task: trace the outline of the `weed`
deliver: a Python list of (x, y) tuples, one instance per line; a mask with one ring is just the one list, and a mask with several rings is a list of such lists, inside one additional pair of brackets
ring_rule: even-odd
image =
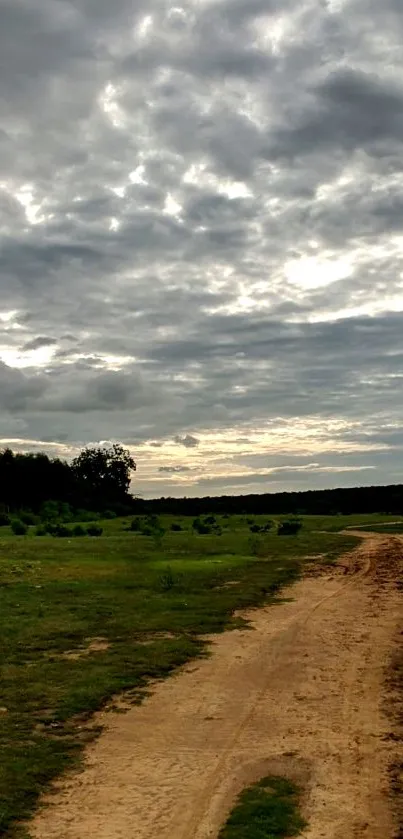
[(170, 566), (167, 566), (166, 570), (160, 575), (159, 580), (159, 586), (162, 591), (170, 591), (175, 585), (175, 578), (173, 574)]

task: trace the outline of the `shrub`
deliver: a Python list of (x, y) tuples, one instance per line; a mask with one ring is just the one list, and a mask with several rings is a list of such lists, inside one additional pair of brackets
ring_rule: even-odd
[(285, 520), (279, 524), (277, 530), (277, 534), (282, 536), (291, 535), (295, 535), (299, 532), (302, 527), (302, 523), (299, 519), (291, 519)]
[(19, 536), (23, 536), (27, 534), (28, 528), (26, 524), (19, 519), (14, 519), (11, 523), (11, 527), (13, 534)]
[(269, 532), (273, 527), (274, 522), (270, 520), (269, 520), (261, 527), (262, 532)]
[(73, 529), (71, 534), (75, 537), (80, 537), (85, 536), (87, 535), (87, 531), (82, 525), (78, 524), (76, 524)]
[(61, 538), (66, 538), (72, 535), (72, 531), (69, 528), (62, 524), (58, 524), (54, 529), (53, 535), (56, 537)]
[(172, 523), (171, 526), (171, 531), (175, 532), (179, 532), (182, 531), (182, 526), (178, 523)]
[(198, 533), (202, 535), (209, 534), (212, 530), (211, 526), (204, 521), (198, 517), (193, 521), (192, 528)]
[(19, 515), (19, 518), (25, 525), (30, 526), (37, 524), (38, 519), (37, 518), (31, 511), (21, 511)]
[(35, 529), (35, 535), (38, 536), (43, 536), (47, 535), (48, 532), (46, 526), (42, 524), (39, 524)]
[(3, 512), (1, 512), (0, 515), (0, 527), (6, 526), (10, 525), (10, 519), (9, 515)]
[(40, 516), (43, 520), (48, 521), (56, 521), (59, 517), (59, 504), (57, 501), (49, 500), (42, 505), (40, 512)]
[(142, 528), (142, 524), (140, 519), (138, 518), (133, 518), (130, 525), (130, 530), (133, 532), (139, 532)]
[(259, 533), (261, 529), (260, 526), (254, 523), (255, 524), (250, 525), (250, 532), (255, 533)]
[(99, 537), (101, 536), (103, 532), (103, 528), (97, 525), (89, 525), (87, 529), (87, 534), (90, 536)]
[(102, 515), (102, 518), (109, 520), (115, 519), (117, 517), (115, 511), (111, 510), (105, 510)]

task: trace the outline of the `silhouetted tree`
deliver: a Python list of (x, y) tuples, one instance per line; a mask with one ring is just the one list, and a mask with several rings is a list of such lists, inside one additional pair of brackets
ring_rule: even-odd
[(72, 466), (73, 472), (77, 482), (82, 491), (85, 503), (94, 503), (104, 505), (108, 502), (123, 501), (127, 498), (128, 489), (130, 484), (131, 472), (136, 469), (136, 465), (128, 450), (124, 449), (121, 445), (115, 444), (109, 448), (96, 447), (84, 449), (77, 458), (73, 459)]

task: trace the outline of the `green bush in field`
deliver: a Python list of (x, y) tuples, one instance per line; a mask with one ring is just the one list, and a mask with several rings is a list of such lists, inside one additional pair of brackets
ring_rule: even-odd
[(269, 520), (265, 524), (261, 525), (259, 525), (256, 523), (252, 523), (249, 528), (251, 533), (266, 533), (270, 531), (273, 527), (273, 522)]
[(27, 510), (28, 511), (24, 510), (19, 513), (19, 518), (25, 525), (30, 526), (36, 525), (38, 521), (38, 517), (34, 515), (31, 511)]
[(220, 526), (217, 522), (214, 516), (208, 515), (209, 516), (199, 517), (195, 518), (192, 524), (192, 529), (201, 535), (205, 535), (207, 534), (214, 533), (217, 535), (222, 535), (222, 530)]
[(0, 527), (2, 527), (10, 525), (10, 518), (8, 514), (3, 512), (1, 512), (0, 515)]
[(73, 527), (72, 534), (75, 537), (82, 537), (87, 535), (87, 529), (82, 526), (81, 524), (78, 524)]
[(102, 514), (102, 518), (106, 520), (111, 520), (116, 518), (117, 516), (115, 511), (111, 510), (105, 510)]
[(19, 536), (23, 536), (27, 534), (28, 528), (26, 524), (19, 519), (13, 519), (11, 523), (11, 528), (14, 535)]
[(67, 538), (71, 536), (72, 534), (71, 530), (63, 524), (59, 524), (55, 529), (55, 531), (53, 535), (59, 538)]
[(133, 518), (130, 524), (130, 530), (133, 532), (140, 532), (141, 530), (142, 524), (141, 519), (137, 518)]
[(171, 526), (171, 531), (174, 532), (178, 532), (182, 531), (182, 527), (181, 524), (177, 523), (172, 523)]
[(101, 536), (103, 532), (103, 528), (97, 525), (89, 525), (87, 529), (87, 534), (90, 536), (96, 537), (100, 537)]
[(300, 519), (295, 518), (291, 519), (291, 518), (279, 523), (277, 530), (277, 534), (281, 536), (294, 535), (298, 534), (302, 527), (302, 523)]
[(40, 524), (36, 526), (35, 531), (35, 535), (38, 536), (46, 536), (48, 532), (46, 527), (44, 524)]

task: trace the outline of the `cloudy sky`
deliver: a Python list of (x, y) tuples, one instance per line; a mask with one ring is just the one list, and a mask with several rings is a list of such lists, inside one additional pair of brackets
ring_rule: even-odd
[(121, 441), (133, 450), (139, 465), (134, 488), (144, 496), (256, 492), (401, 481), (403, 476), (403, 8), (401, 0), (245, 0), (188, 0), (184, 4), (153, 0), (2, 0), (0, 12), (0, 444), (19, 449), (42, 449), (67, 457), (85, 444), (106, 440)]

